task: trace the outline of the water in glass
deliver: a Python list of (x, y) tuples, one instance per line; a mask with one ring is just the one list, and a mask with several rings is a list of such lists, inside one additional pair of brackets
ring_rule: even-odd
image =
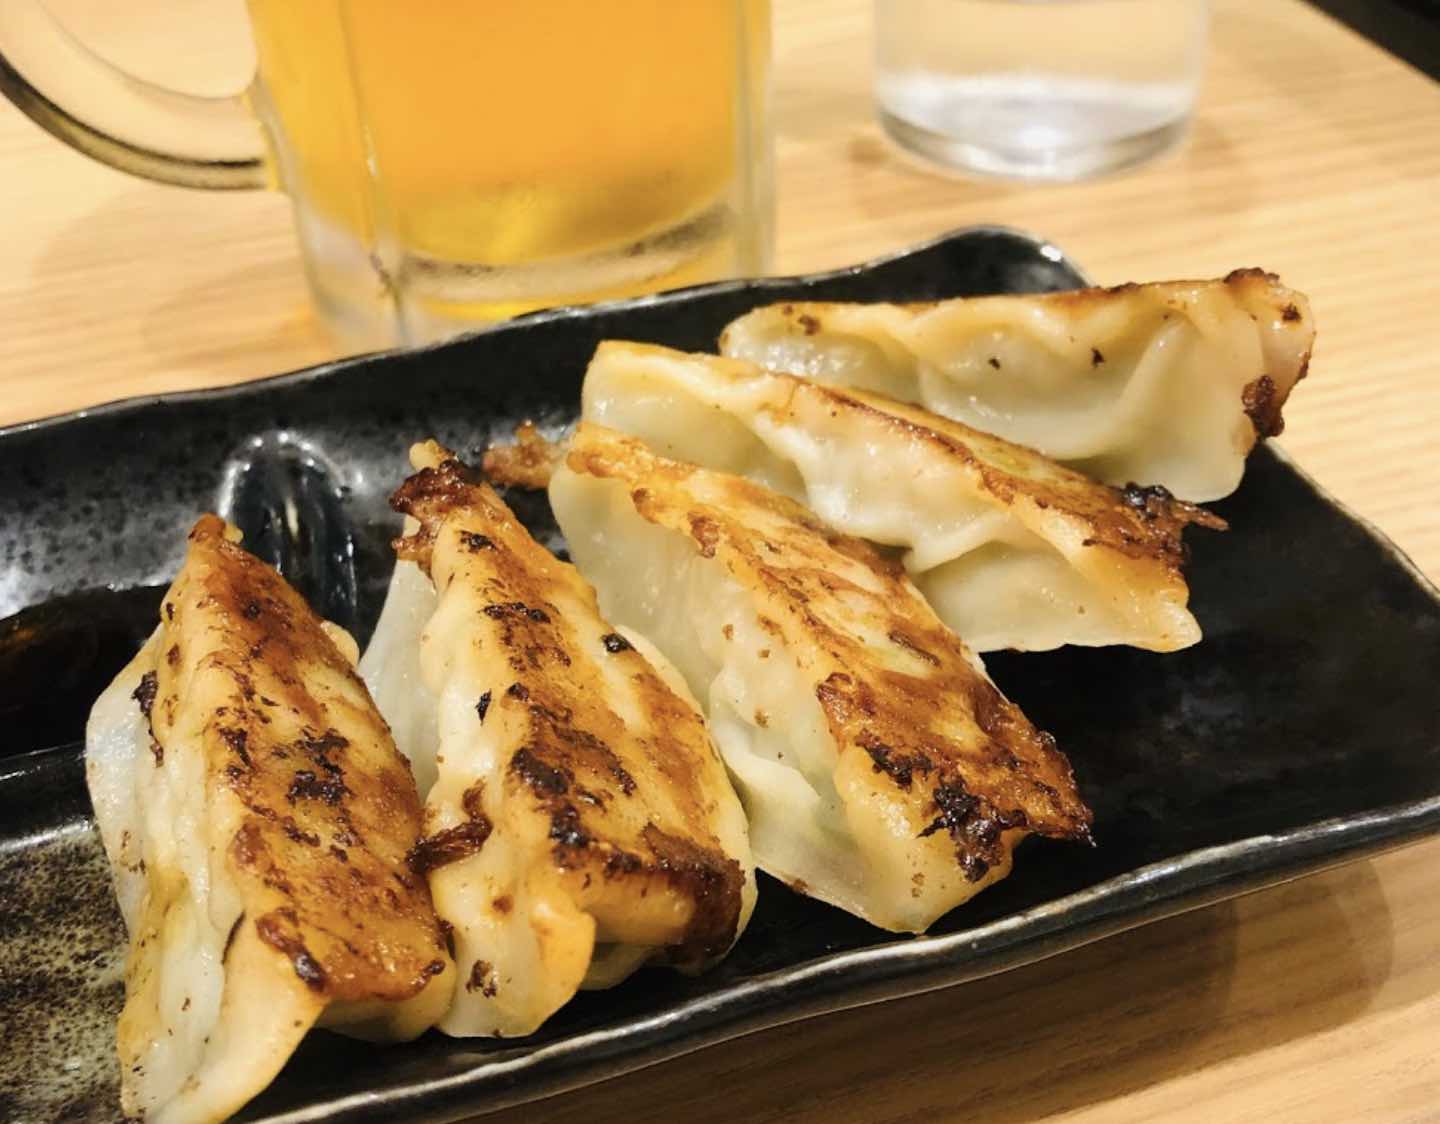
[(876, 93), (881, 119), (888, 132), (903, 146), (960, 169), (984, 174), (1056, 179), (1078, 178), (1132, 164), (1165, 148), (1181, 135), (1195, 99), (1204, 61), (1208, 15), (1208, 0), (876, 0)]

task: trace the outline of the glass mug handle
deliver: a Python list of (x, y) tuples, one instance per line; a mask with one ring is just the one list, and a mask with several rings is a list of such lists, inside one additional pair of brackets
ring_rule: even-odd
[(44, 6), (43, 0), (0, 0), (0, 92), (43, 129), (86, 155), (131, 174), (169, 184), (205, 189), (252, 189), (272, 186), (263, 131), (241, 96), (209, 97), (180, 93), (131, 76), (94, 54), (66, 30)]

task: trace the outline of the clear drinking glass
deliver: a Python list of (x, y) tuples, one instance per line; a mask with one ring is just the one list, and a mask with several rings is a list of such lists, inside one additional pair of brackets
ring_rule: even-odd
[(115, 71), (68, 36), (37, 0), (0, 0), (0, 90), (49, 131), (91, 155), (138, 175), (196, 187), (279, 187), (290, 195), (312, 293), (323, 316), (355, 347), (421, 341), (540, 307), (629, 295), (766, 270), (772, 243), (773, 205), (768, 104), (770, 0), (246, 0), (258, 58), (257, 78), (243, 98), (205, 99), (162, 90)]
[(1209, 13), (1207, 0), (875, 0), (876, 97), (882, 126), (899, 145), (951, 167), (984, 175), (1064, 181), (1130, 166), (1171, 146), (1183, 133), (1196, 98), (1205, 60)]

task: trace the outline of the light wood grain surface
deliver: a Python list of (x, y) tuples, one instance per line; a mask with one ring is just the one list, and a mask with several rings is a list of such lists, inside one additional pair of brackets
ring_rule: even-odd
[[(1218, 0), (1210, 73), (1192, 136), (1180, 150), (1138, 173), (1081, 185), (1034, 187), (955, 180), (912, 163), (884, 143), (869, 112), (869, 5), (861, 0), (776, 0), (780, 271), (847, 264), (973, 222), (999, 222), (1046, 233), (1102, 282), (1221, 274), (1236, 266), (1263, 265), (1312, 296), (1321, 334), (1311, 376), (1292, 402), (1284, 445), (1327, 487), (1394, 537), (1430, 575), (1440, 575), (1440, 277), (1440, 87), (1296, 0)], [(488, 1120), (625, 1121), (1131, 1121), (1440, 1121), (1440, 843), (1431, 843), (1148, 927), (989, 981), (763, 1033)], [(309, 310), (281, 196), (209, 196), (132, 181), (66, 150), (0, 102), (0, 424), (133, 394), (235, 381), (314, 363), (336, 353)], [(246, 65), (224, 23), (194, 18), (201, 0), (172, 7), (209, 38), (187, 52), (158, 36), (170, 76), (202, 86)], [(94, 0), (63, 0), (77, 20), (116, 10)], [(102, 32), (137, 39), (138, 16), (119, 28), (112, 15)]]

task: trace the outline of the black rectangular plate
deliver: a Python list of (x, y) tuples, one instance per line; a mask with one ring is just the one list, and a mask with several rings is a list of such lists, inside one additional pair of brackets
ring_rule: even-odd
[[(1207, 638), (1194, 649), (1166, 656), (1124, 649), (993, 655), (987, 662), (999, 684), (1067, 750), (1096, 819), (1096, 848), (1029, 842), (1010, 878), (947, 917), (925, 938), (899, 939), (766, 880), (755, 919), (730, 958), (700, 980), (646, 970), (615, 990), (582, 995), (533, 1037), (504, 1043), (428, 1035), (410, 1046), (382, 1049), (317, 1032), (242, 1120), (451, 1120), (601, 1079), (761, 1027), (985, 976), (1150, 920), (1398, 845), (1440, 829), (1440, 602), (1435, 591), (1384, 538), (1335, 504), (1273, 448), (1256, 453), (1241, 491), (1216, 507), (1233, 530), (1193, 536), (1192, 601)], [(709, 350), (726, 321), (760, 303), (787, 299), (900, 300), (1076, 287), (1084, 279), (1054, 248), (1008, 230), (964, 230), (895, 258), (812, 278), (730, 283), (591, 309), (544, 313), (440, 347), (352, 360), (241, 387), (132, 402), (0, 431), (0, 617), (0, 679), (0, 1119), (112, 1119), (116, 1110), (112, 1031), (123, 937), (92, 825), (77, 742), (90, 701), (152, 625), (159, 591), (180, 560), (183, 536), (198, 511), (215, 508), (245, 529), (247, 544), (279, 565), (327, 616), (369, 634), (390, 568), (386, 543), (399, 525), (384, 498), (403, 476), (408, 443), (431, 434), (471, 455), (527, 417), (560, 424), (575, 416), (582, 369), (597, 340), (613, 336)], [(558, 545), (543, 498), (516, 497), (523, 518)]]

